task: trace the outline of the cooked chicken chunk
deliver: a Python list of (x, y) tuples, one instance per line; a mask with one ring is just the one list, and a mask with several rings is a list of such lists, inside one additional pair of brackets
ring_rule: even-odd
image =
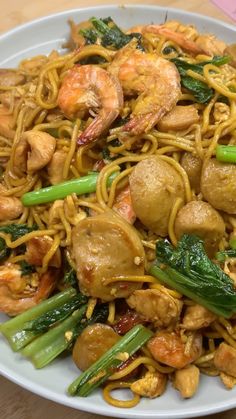
[(187, 307), (185, 312), (184, 315), (182, 323), (182, 327), (187, 330), (196, 330), (207, 327), (216, 319), (216, 315), (208, 310), (204, 307), (200, 305), (196, 304), (193, 305), (188, 307)]
[(13, 116), (9, 114), (8, 113), (8, 109), (5, 107), (0, 107), (0, 135), (1, 135), (10, 139), (13, 139), (14, 137), (15, 132), (12, 128)]
[(158, 124), (158, 130), (165, 132), (170, 131), (179, 131), (187, 129), (189, 126), (199, 122), (199, 118), (198, 111), (194, 105), (190, 105), (184, 106), (177, 105), (160, 120)]
[(56, 144), (55, 138), (45, 132), (30, 130), (32, 131), (26, 131), (21, 137), (16, 147), (13, 161), (15, 173), (20, 176), (24, 173), (28, 172), (28, 173), (32, 174), (46, 166), (50, 161), (52, 159)]
[(148, 289), (144, 290), (137, 290), (133, 292), (130, 297), (126, 300), (129, 306), (135, 310), (139, 314), (143, 317), (145, 321), (149, 321), (154, 323), (155, 327), (167, 327), (171, 324), (175, 323), (179, 318), (181, 312), (182, 306), (182, 302), (174, 298), (166, 293), (160, 291), (156, 289)]
[[(53, 239), (49, 236), (44, 236), (42, 237), (36, 237), (32, 238), (27, 242), (26, 247), (25, 260), (30, 264), (37, 266), (42, 266), (43, 259), (44, 257), (50, 249), (53, 243)], [(59, 247), (56, 252), (50, 260), (49, 262), (49, 266), (52, 266), (58, 268), (61, 266), (61, 255)]]
[(132, 275), (144, 275), (144, 250), (139, 237), (135, 229), (122, 218), (114, 212), (111, 211), (84, 219), (74, 227), (72, 237), (72, 245), (73, 253), (77, 268), (77, 275), (81, 291), (87, 295), (107, 301), (111, 301), (115, 298), (126, 298), (135, 290), (141, 287), (143, 283), (138, 282), (116, 281), (108, 285), (103, 282), (113, 277)]
[(200, 192), (200, 181), (202, 166), (202, 161), (198, 156), (188, 152), (185, 152), (181, 160), (181, 165), (186, 172), (188, 176), (191, 187), (195, 190), (196, 194)]
[(65, 150), (59, 149), (61, 150), (58, 150), (54, 153), (50, 162), (47, 169), (48, 169), (49, 180), (51, 184), (51, 185), (55, 185), (63, 181), (63, 173), (64, 165), (66, 158), (67, 154)]
[(150, 339), (147, 345), (154, 359), (162, 363), (170, 366), (174, 368), (180, 369), (195, 361), (201, 354), (202, 350), (202, 336), (198, 333), (189, 336), (192, 338), (192, 342), (191, 346), (186, 353), (185, 344), (182, 340), (179, 334), (175, 332), (161, 331), (156, 333), (154, 337)]
[(158, 235), (166, 236), (168, 231), (168, 223), (171, 210), (174, 203), (177, 197), (180, 197), (184, 199), (184, 188), (182, 180), (178, 172), (168, 163), (164, 161), (158, 156), (153, 156), (141, 161), (136, 165), (130, 176), (130, 186), (131, 198), (134, 211), (143, 224)]
[(155, 373), (149, 372), (147, 372), (144, 377), (136, 381), (131, 384), (131, 390), (135, 393), (140, 395), (144, 397), (153, 398), (155, 398), (163, 394), (166, 388), (167, 380), (167, 376), (157, 371), (153, 372)]
[(201, 191), (205, 199), (215, 208), (223, 211), (230, 214), (236, 214), (236, 164), (224, 163), (218, 161), (214, 158), (213, 158), (204, 163), (201, 178)]
[(25, 81), (25, 77), (23, 74), (19, 74), (19, 73), (13, 70), (9, 69), (0, 69), (0, 84), (1, 86), (10, 87), (19, 85), (24, 83)]
[(225, 224), (222, 218), (218, 212), (209, 204), (205, 202), (198, 200), (200, 201), (191, 201), (181, 208), (176, 217), (175, 226), (174, 226), (177, 239), (180, 239), (183, 234), (192, 234), (197, 236), (203, 239), (206, 250), (209, 256), (213, 256), (218, 249), (219, 242), (223, 237), (225, 230)]
[(0, 221), (4, 221), (16, 219), (22, 214), (23, 210), (23, 206), (19, 198), (9, 196), (9, 197), (4, 196), (0, 196)]
[(195, 394), (197, 390), (199, 385), (200, 373), (199, 369), (194, 365), (188, 365), (188, 366), (175, 372), (173, 383), (174, 387), (178, 390), (179, 390), (182, 397), (185, 398), (190, 398)]
[(223, 342), (223, 343), (220, 344), (215, 353), (214, 360), (215, 367), (220, 371), (225, 373), (236, 378), (236, 349)]
[(220, 378), (223, 383), (227, 389), (231, 390), (236, 384), (236, 378), (229, 375), (223, 372), (220, 372)]

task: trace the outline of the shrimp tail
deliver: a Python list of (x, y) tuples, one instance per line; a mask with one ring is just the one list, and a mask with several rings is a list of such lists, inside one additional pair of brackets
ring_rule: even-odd
[(128, 132), (133, 135), (139, 135), (148, 131), (155, 126), (155, 125), (159, 120), (165, 113), (164, 109), (159, 109), (159, 111), (153, 113), (153, 112), (148, 113), (144, 115), (141, 115), (135, 116), (128, 122), (122, 127), (122, 131), (127, 132)]
[(77, 140), (77, 143), (79, 146), (83, 146), (87, 144), (97, 140), (97, 139), (103, 132), (107, 130), (114, 120), (118, 117), (119, 113), (119, 111), (108, 111), (104, 110), (104, 111), (94, 118), (93, 122), (80, 134)]

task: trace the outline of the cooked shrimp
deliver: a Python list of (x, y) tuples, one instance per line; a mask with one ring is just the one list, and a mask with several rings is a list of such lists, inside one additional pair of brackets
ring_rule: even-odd
[(23, 211), (23, 206), (21, 202), (18, 198), (10, 196), (0, 196), (0, 221), (4, 221), (17, 219), (22, 213)]
[(77, 65), (69, 70), (63, 81), (59, 91), (58, 104), (62, 111), (70, 118), (72, 118), (84, 111), (89, 111), (93, 116), (96, 112), (96, 115), (92, 122), (82, 133), (78, 139), (78, 145), (84, 145), (96, 139), (105, 131), (109, 128), (112, 123), (118, 116), (123, 105), (123, 95), (121, 86), (117, 78), (103, 69), (94, 65), (87, 65), (79, 66)]
[(109, 66), (109, 71), (114, 75), (118, 77), (122, 86), (125, 96), (131, 96), (138, 95), (131, 117), (130, 121), (122, 127), (122, 131), (129, 131), (131, 134), (136, 135), (149, 131), (163, 116), (175, 106), (181, 95), (180, 80), (179, 74), (174, 64), (167, 60), (154, 54), (144, 53), (134, 48), (136, 43), (132, 42), (117, 52), (112, 63)]
[(202, 336), (197, 333), (189, 335), (189, 337), (191, 340), (191, 344), (188, 349), (187, 345), (182, 340), (180, 335), (175, 332), (164, 331), (160, 331), (149, 341), (147, 346), (151, 353), (154, 359), (162, 363), (177, 369), (183, 368), (197, 359), (201, 355), (202, 349)]
[(46, 166), (52, 158), (56, 146), (56, 142), (55, 138), (48, 134), (49, 133), (33, 130), (29, 131), (26, 131), (21, 137), (16, 147), (13, 159), (14, 172), (20, 176), (24, 173), (28, 172), (28, 173), (32, 174)]
[[(44, 256), (45, 256), (50, 249), (53, 243), (53, 241), (52, 237), (45, 235), (46, 236), (38, 237), (34, 237), (29, 240), (26, 245), (26, 248), (25, 259), (29, 264), (37, 266), (42, 266)], [(56, 252), (49, 261), (48, 265), (54, 267), (59, 268), (61, 265), (61, 253), (59, 247)]]
[(36, 273), (22, 277), (20, 267), (9, 263), (0, 267), (0, 311), (12, 316), (15, 316), (36, 305), (42, 300), (47, 298), (53, 290), (56, 284), (57, 276), (54, 271), (48, 271), (40, 277)]
[(136, 215), (133, 208), (131, 200), (130, 188), (128, 186), (122, 190), (117, 196), (115, 200), (115, 202), (113, 206), (113, 209), (127, 221), (131, 224), (133, 224), (134, 223), (136, 219)]
[(152, 33), (154, 34), (163, 36), (168, 39), (174, 42), (178, 45), (184, 50), (188, 51), (189, 53), (194, 55), (203, 54), (207, 54), (207, 51), (195, 42), (189, 39), (183, 34), (179, 32), (177, 32), (169, 28), (164, 25), (140, 25), (132, 28), (127, 32), (137, 32), (143, 34), (148, 33)]
[(219, 55), (224, 55), (224, 52), (227, 46), (225, 42), (219, 39), (213, 35), (211, 34), (205, 34), (203, 35), (199, 35), (197, 39), (196, 40), (196, 45), (200, 48), (205, 51), (206, 54), (210, 56)]

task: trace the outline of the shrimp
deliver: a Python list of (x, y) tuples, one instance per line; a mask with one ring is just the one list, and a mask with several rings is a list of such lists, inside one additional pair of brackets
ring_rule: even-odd
[(123, 89), (124, 95), (129, 96), (139, 95), (131, 115), (131, 120), (121, 128), (122, 131), (129, 132), (133, 135), (138, 135), (148, 131), (168, 112), (175, 106), (181, 95), (180, 78), (178, 71), (174, 64), (167, 60), (154, 54), (144, 53), (135, 49), (136, 41), (131, 41), (127, 46), (118, 51), (108, 69), (110, 73), (118, 77)]
[(19, 265), (9, 263), (0, 267), (0, 311), (1, 311), (11, 316), (17, 315), (36, 305), (49, 296), (55, 287), (57, 279), (56, 271), (49, 270), (40, 277), (37, 273), (29, 275), (22, 276)]
[(149, 341), (147, 346), (151, 353), (154, 359), (162, 363), (175, 368), (180, 369), (195, 361), (199, 357), (201, 356), (202, 350), (202, 336), (197, 333), (189, 335), (189, 337), (191, 340), (191, 344), (188, 348), (182, 340), (180, 335), (174, 332), (164, 331), (160, 331)]
[(109, 73), (105, 70), (95, 65), (86, 65), (80, 66), (76, 65), (69, 70), (62, 83), (58, 97), (58, 104), (61, 110), (70, 118), (74, 117), (85, 111), (89, 111), (93, 116), (96, 111), (97, 113), (91, 124), (79, 135), (78, 142), (79, 145), (84, 145), (98, 138), (103, 132), (109, 128), (112, 123), (118, 116), (123, 105), (123, 95), (121, 86), (116, 76)]
[(140, 25), (132, 28), (128, 31), (128, 33), (133, 32), (137, 32), (142, 34), (149, 33), (150, 33), (166, 37), (168, 39), (174, 42), (178, 45), (184, 50), (185, 50), (193, 55), (204, 54), (209, 55), (205, 49), (200, 45), (199, 45), (195, 42), (189, 39), (183, 34), (179, 32), (177, 32), (169, 28), (164, 25)]
[(113, 209), (127, 221), (131, 224), (135, 224), (134, 223), (136, 219), (136, 215), (132, 206), (130, 190), (129, 186), (127, 186), (127, 187), (120, 191), (115, 200), (115, 202), (113, 206)]

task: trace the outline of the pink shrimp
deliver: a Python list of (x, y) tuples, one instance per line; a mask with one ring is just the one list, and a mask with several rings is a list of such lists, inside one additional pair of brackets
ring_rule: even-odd
[(129, 44), (117, 52), (112, 62), (109, 66), (109, 72), (118, 77), (123, 89), (124, 95), (129, 96), (133, 96), (138, 95), (131, 117), (130, 121), (122, 127), (122, 131), (129, 132), (133, 135), (138, 135), (148, 131), (168, 112), (175, 106), (181, 95), (180, 77), (176, 67), (173, 63), (155, 54), (144, 53), (136, 49), (136, 41), (131, 41)]
[(79, 145), (84, 145), (96, 139), (105, 131), (109, 128), (112, 123), (118, 116), (123, 105), (123, 94), (121, 86), (117, 77), (109, 73), (105, 70), (95, 65), (76, 65), (69, 70), (62, 83), (58, 97), (58, 104), (61, 109), (69, 118), (73, 118), (80, 113), (88, 110), (93, 116), (96, 111), (96, 115), (91, 124), (79, 135), (78, 142)]
[(163, 36), (179, 45), (182, 49), (187, 51), (193, 55), (203, 54), (207, 54), (208, 56), (207, 51), (206, 51), (199, 45), (195, 42), (190, 40), (183, 34), (175, 31), (169, 28), (164, 25), (139, 25), (129, 29), (128, 33), (132, 32), (136, 32), (144, 34), (147, 33), (152, 33), (154, 34)]
[(130, 188), (128, 186), (122, 190), (117, 196), (115, 200), (115, 202), (113, 206), (113, 209), (127, 221), (131, 224), (133, 224), (134, 223), (136, 219), (136, 215), (133, 208), (131, 200)]
[[(25, 276), (21, 276), (21, 271), (19, 265), (9, 263), (0, 267), (0, 311), (1, 311), (11, 316), (17, 315), (36, 305), (41, 301), (49, 296), (55, 287), (57, 279), (57, 274), (55, 270), (49, 270), (39, 277), (37, 273)], [(37, 283), (37, 289), (35, 286)]]

